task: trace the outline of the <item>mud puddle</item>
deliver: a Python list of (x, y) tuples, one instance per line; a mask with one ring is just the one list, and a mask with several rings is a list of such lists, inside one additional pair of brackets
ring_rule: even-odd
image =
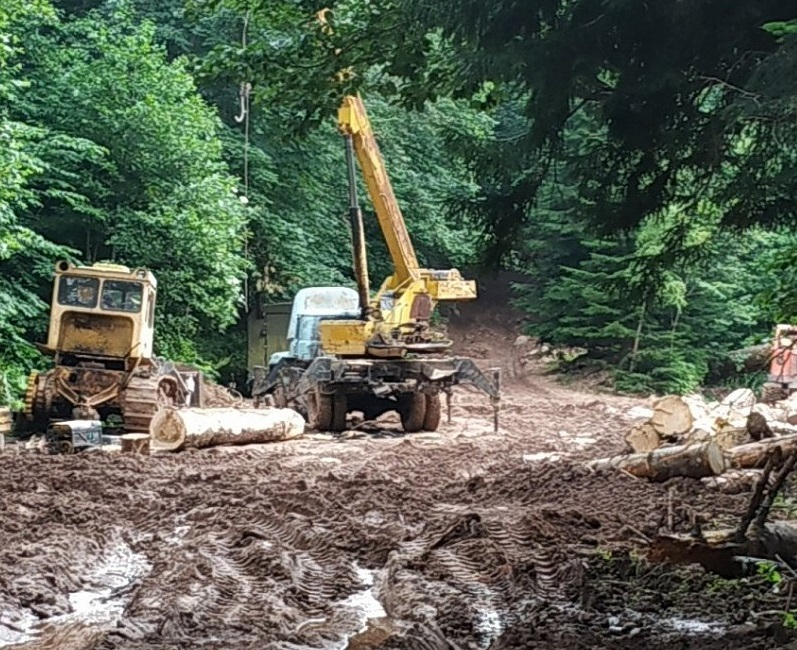
[[(118, 541), (102, 553), (93, 567), (80, 580), (83, 589), (66, 592), (66, 613), (42, 618), (42, 612), (23, 607), (4, 607), (0, 622), (0, 648), (42, 648), (44, 644), (56, 644), (52, 647), (72, 647), (67, 639), (80, 636), (80, 630), (85, 631), (85, 636), (93, 637), (105, 630), (111, 629), (122, 617), (136, 587), (151, 568), (144, 555), (134, 552), (124, 541)], [(77, 641), (76, 648), (82, 645)]]

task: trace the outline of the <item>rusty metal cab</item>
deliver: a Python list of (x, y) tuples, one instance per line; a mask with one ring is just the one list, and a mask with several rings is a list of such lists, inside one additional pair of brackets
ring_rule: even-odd
[(201, 382), (201, 373), (180, 371), (171, 364), (158, 362), (153, 356), (154, 318), (157, 284), (154, 274), (145, 269), (132, 269), (118, 264), (98, 263), (88, 266), (76, 266), (62, 260), (56, 265), (47, 344), (38, 347), (53, 358), (55, 366), (51, 371), (30, 374), (26, 393), (24, 413), (28, 429), (43, 430), (54, 420), (105, 420), (113, 415), (120, 416), (123, 429), (131, 432), (147, 431), (153, 415), (160, 404), (197, 405), (199, 395), (196, 388)]
[(154, 332), (154, 311), (157, 283), (152, 273), (144, 269), (130, 269), (122, 265), (99, 263), (85, 267), (77, 267), (65, 262), (59, 262), (56, 266), (47, 349), (58, 359), (65, 356), (138, 362), (151, 358)]

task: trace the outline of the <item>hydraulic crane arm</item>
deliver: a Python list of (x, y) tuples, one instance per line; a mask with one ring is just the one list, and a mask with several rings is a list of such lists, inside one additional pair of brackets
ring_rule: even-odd
[(370, 196), (395, 269), (394, 282), (396, 287), (404, 285), (408, 282), (420, 279), (421, 275), (416, 254), (390, 181), (377, 143), (361, 98), (356, 96), (345, 96), (338, 112), (338, 127), (345, 136), (351, 139)]
[[(325, 320), (318, 325), (321, 347), (326, 353), (348, 356), (402, 357), (408, 352), (430, 353), (447, 348), (452, 343), (431, 329), (430, 321), (437, 301), (470, 300), (476, 297), (476, 282), (464, 279), (456, 269), (440, 270), (420, 268), (416, 254), (391, 184), (362, 100), (356, 96), (345, 96), (338, 112), (338, 126), (346, 140), (346, 153), (349, 188), (349, 213), (354, 251), (354, 269), (357, 280), (361, 320)], [(358, 162), (393, 264), (393, 273), (385, 279), (375, 296), (369, 300), (367, 265), (361, 213), (358, 205), (354, 169), (355, 155)]]

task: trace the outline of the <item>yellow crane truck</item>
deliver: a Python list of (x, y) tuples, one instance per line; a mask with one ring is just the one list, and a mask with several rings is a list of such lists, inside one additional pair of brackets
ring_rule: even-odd
[[(195, 369), (179, 368), (172, 363), (156, 359), (153, 354), (154, 319), (157, 283), (152, 273), (145, 269), (132, 269), (117, 264), (99, 263), (88, 266), (76, 266), (62, 260), (56, 264), (47, 344), (37, 346), (54, 360), (54, 368), (48, 371), (31, 373), (26, 390), (22, 426), (28, 430), (45, 431), (53, 420), (105, 420), (114, 414), (121, 419), (123, 429), (129, 432), (146, 432), (159, 404), (201, 406), (201, 373)], [(70, 441), (62, 441), (65, 448)]]
[[(492, 400), (497, 428), (500, 377), (497, 372), (488, 378), (470, 358), (447, 356), (446, 351), (453, 343), (433, 330), (430, 322), (437, 302), (476, 299), (476, 282), (463, 279), (458, 270), (421, 269), (362, 101), (359, 96), (345, 96), (338, 113), (338, 126), (345, 139), (354, 266), (357, 287), (313, 287), (300, 290), (293, 300), (287, 335), (288, 349), (271, 355), (266, 368), (253, 368), (252, 395), (259, 400), (270, 394), (276, 406), (290, 406), (305, 415), (311, 429), (337, 431), (345, 430), (347, 413), (360, 410), (368, 421), (388, 411), (397, 411), (405, 431), (436, 430), (441, 420), (441, 393), (448, 393), (454, 385), (468, 383), (485, 392)], [(355, 155), (359, 165), (393, 264), (393, 271), (373, 297), (370, 293), (362, 216), (356, 190)]]

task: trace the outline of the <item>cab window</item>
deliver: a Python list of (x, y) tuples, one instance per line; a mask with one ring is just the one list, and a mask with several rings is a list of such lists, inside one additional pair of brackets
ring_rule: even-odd
[(58, 303), (61, 305), (85, 308), (96, 308), (98, 300), (99, 281), (98, 278), (70, 276), (61, 276), (59, 283), (58, 294)]
[(101, 305), (102, 309), (108, 311), (116, 311), (132, 313), (138, 313), (141, 308), (143, 289), (142, 283), (123, 281), (107, 280), (103, 283)]

